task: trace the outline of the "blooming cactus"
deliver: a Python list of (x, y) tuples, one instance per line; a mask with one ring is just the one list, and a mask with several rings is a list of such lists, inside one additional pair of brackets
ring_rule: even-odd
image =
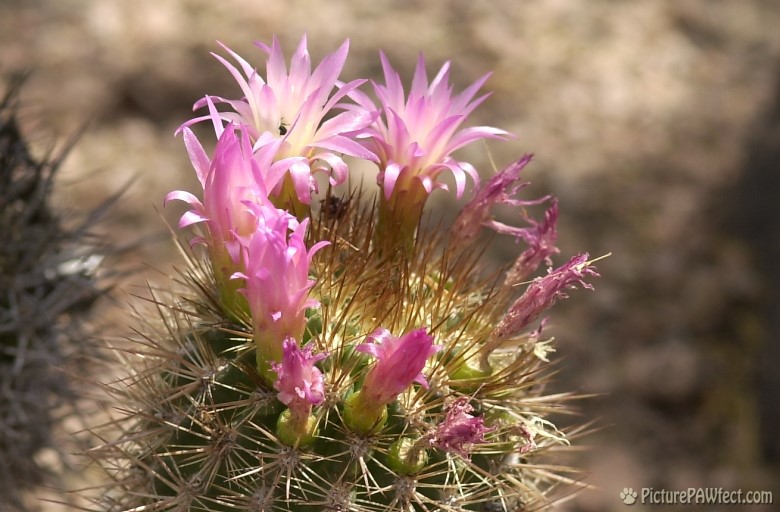
[[(262, 80), (249, 64), (228, 49), (242, 71), (221, 58), (245, 92), (242, 100), (203, 99), (220, 141), (209, 159), (186, 125), (181, 131), (204, 190), (203, 200), (179, 191), (168, 196), (191, 204), (180, 225), (204, 223), (212, 268), (231, 267), (232, 298), (215, 293), (221, 275), (196, 265), (184, 275), (192, 293), (172, 305), (161, 335), (145, 334), (145, 340), (159, 340), (133, 376), (134, 388), (115, 390), (134, 404), (124, 436), (106, 446), (116, 471), (115, 510), (392, 511), (516, 511), (547, 506), (549, 490), (566, 480), (545, 467), (526, 462), (569, 443), (545, 416), (567, 395), (545, 395), (543, 384), (551, 340), (542, 338), (540, 315), (573, 286), (590, 287), (586, 279), (598, 275), (585, 254), (523, 286), (521, 281), (544, 265), (551, 266), (555, 253), (557, 202), (549, 197), (530, 201), (516, 197), (528, 185), (519, 178), (530, 157), (521, 158), (487, 181), (459, 216), (449, 243), (417, 226), (426, 197), (434, 188), (444, 188), (438, 177), (445, 168), (454, 172), (457, 196), (465, 192), (467, 175), (477, 182), (476, 168), (451, 154), (473, 140), (507, 137), (497, 127), (459, 128), (485, 96), (474, 99), (486, 76), (453, 97), (446, 64), (429, 84), (421, 57), (407, 99), (399, 76), (381, 55), (386, 84), (374, 86), (379, 108), (356, 88), (364, 81), (336, 82), (346, 57), (346, 43), (311, 72), (304, 38), (287, 73), (277, 40), (268, 48), (267, 80)], [(344, 199), (328, 194), (320, 211), (297, 207), (311, 202), (311, 164), (320, 158), (330, 165), (332, 179), (339, 182), (348, 168), (333, 151), (379, 162), (378, 209), (363, 205), (359, 191)], [(525, 245), (503, 283), (481, 279), (487, 264), (472, 247), (484, 226), (512, 236)], [(519, 226), (491, 219), (491, 208), (499, 203), (514, 207)], [(230, 315), (223, 303), (245, 297), (246, 314)], [(534, 220), (526, 209), (549, 203), (543, 221)], [(279, 201), (286, 186), (293, 191), (295, 201)], [(338, 106), (343, 112), (324, 122), (326, 112)], [(234, 112), (217, 112), (216, 103), (230, 106)]]

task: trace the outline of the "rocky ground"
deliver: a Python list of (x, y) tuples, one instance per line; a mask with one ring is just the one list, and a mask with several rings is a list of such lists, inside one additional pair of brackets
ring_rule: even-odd
[[(518, 134), (513, 142), (488, 145), (498, 166), (530, 151), (537, 155), (528, 175), (539, 194), (551, 192), (561, 198), (561, 244), (563, 256), (587, 249), (593, 255), (612, 253), (602, 264), (596, 292), (577, 292), (554, 313), (560, 367), (559, 388), (597, 395), (579, 404), (583, 420), (595, 420), (600, 430), (587, 438), (588, 449), (573, 460), (597, 489), (580, 493), (561, 507), (571, 511), (623, 510), (618, 494), (622, 487), (679, 489), (698, 486), (772, 490), (780, 463), (777, 364), (780, 360), (777, 257), (780, 251), (777, 172), (780, 125), (780, 4), (771, 0), (715, 1), (515, 0), (430, 2), (409, 0), (337, 1), (226, 0), (220, 1), (4, 0), (0, 1), (0, 74), (32, 70), (25, 92), (25, 120), (43, 148), (86, 127), (68, 160), (60, 200), (67, 204), (94, 205), (135, 178), (107, 231), (121, 243), (149, 236), (133, 258), (163, 272), (145, 271), (134, 284), (161, 279), (176, 257), (163, 233), (159, 212), (165, 192), (194, 185), (182, 143), (173, 136), (174, 128), (190, 115), (191, 104), (206, 92), (236, 96), (229, 76), (209, 54), (220, 39), (243, 55), (261, 56), (250, 44), (277, 34), (288, 49), (306, 32), (316, 61), (348, 37), (352, 48), (343, 77), (377, 76), (381, 48), (408, 78), (419, 51), (425, 54), (430, 70), (452, 59), (454, 80), (461, 88), (490, 70), (494, 72), (485, 88), (495, 92), (475, 114), (474, 123), (499, 126)], [(466, 152), (487, 177), (491, 167), (482, 147), (475, 145)], [(501, 262), (512, 258), (513, 245), (497, 243), (493, 252)]]

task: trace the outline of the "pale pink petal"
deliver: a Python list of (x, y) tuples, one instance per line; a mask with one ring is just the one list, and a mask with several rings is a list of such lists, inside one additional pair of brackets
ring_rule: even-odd
[(385, 169), (383, 176), (383, 182), (385, 198), (389, 199), (393, 192), (396, 181), (400, 174), (402, 169), (399, 165), (394, 163), (390, 163)]
[(186, 212), (182, 215), (178, 224), (178, 228), (182, 229), (194, 224), (207, 221), (209, 220), (209, 218), (198, 212), (191, 210)]
[(205, 185), (206, 175), (210, 165), (210, 161), (198, 139), (188, 127), (183, 130), (183, 137), (186, 149), (201, 185)]
[(167, 205), (168, 202), (175, 200), (183, 201), (194, 207), (198, 210), (203, 210), (203, 206), (200, 200), (195, 196), (189, 192), (185, 191), (177, 190), (178, 191), (173, 191), (167, 194), (164, 200), (164, 205)]

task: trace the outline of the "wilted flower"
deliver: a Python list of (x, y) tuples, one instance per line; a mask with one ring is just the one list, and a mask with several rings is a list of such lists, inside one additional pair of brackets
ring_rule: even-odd
[(588, 254), (584, 253), (574, 257), (564, 265), (554, 270), (550, 270), (546, 276), (536, 278), (521, 296), (510, 307), (507, 313), (492, 333), (491, 338), (498, 341), (518, 333), (532, 322), (544, 311), (552, 306), (558, 298), (566, 298), (565, 290), (579, 286), (591, 290), (593, 286), (583, 280), (586, 275), (598, 276), (597, 271), (588, 260)]
[(475, 238), (483, 225), (489, 227), (500, 233), (517, 235), (516, 230), (521, 228), (515, 228), (496, 221), (491, 218), (491, 208), (497, 204), (505, 204), (520, 207), (541, 202), (548, 198), (543, 198), (537, 201), (520, 201), (511, 197), (530, 183), (520, 181), (520, 172), (531, 161), (532, 155), (526, 155), (492, 177), (484, 186), (480, 187), (474, 197), (461, 211), (452, 228), (452, 235), (461, 241), (467, 242)]
[(312, 344), (300, 349), (295, 339), (287, 338), (283, 343), (283, 351), (281, 363), (272, 363), (271, 368), (277, 375), (277, 379), (274, 384), (274, 388), (279, 392), (277, 396), (281, 402), (289, 407), (294, 417), (305, 418), (310, 414), (312, 406), (320, 404), (324, 399), (324, 392), (322, 372), (314, 365), (328, 356), (324, 353), (312, 354)]
[(523, 228), (518, 231), (517, 235), (525, 241), (528, 246), (515, 261), (512, 267), (508, 272), (504, 282), (505, 286), (513, 286), (521, 282), (536, 271), (540, 264), (544, 261), (549, 267), (552, 263), (551, 256), (561, 251), (555, 245), (557, 234), (558, 203), (556, 199), (552, 199), (552, 206), (545, 212), (544, 219), (540, 222), (530, 219), (531, 227)]
[[(416, 226), (425, 200), (434, 188), (448, 188), (436, 178), (446, 168), (453, 173), (456, 185), (456, 194), (458, 198), (464, 192), (467, 174), (476, 184), (479, 175), (471, 164), (453, 159), (450, 153), (478, 139), (505, 137), (509, 133), (496, 128), (484, 126), (457, 130), (465, 119), (488, 95), (472, 99), (490, 75), (485, 75), (457, 96), (452, 96), (452, 86), (448, 83), (449, 65), (447, 61), (429, 85), (422, 54), (419, 58), (407, 99), (400, 78), (383, 53), (380, 56), (385, 78), (385, 86), (374, 84), (383, 115), (366, 131), (367, 145), (379, 158), (380, 171), (378, 180), (382, 188), (381, 196), (387, 203), (382, 208), (390, 211), (397, 222)], [(369, 109), (370, 100), (357, 93), (355, 99)]]
[[(517, 258), (504, 283), (508, 286), (512, 286), (533, 273), (543, 260), (551, 266), (550, 256), (560, 251), (555, 245), (557, 235), (556, 226), (558, 212), (557, 201), (549, 196), (534, 200), (513, 199), (514, 195), (530, 183), (520, 181), (520, 174), (524, 167), (531, 161), (532, 155), (528, 154), (494, 176), (479, 190), (475, 196), (463, 209), (454, 223), (451, 233), (454, 244), (466, 244), (475, 238), (482, 226), (488, 227), (501, 234), (507, 234), (523, 240), (529, 247)], [(539, 222), (528, 217), (523, 209), (522, 218), (531, 225), (522, 227), (511, 226), (495, 220), (491, 216), (491, 208), (498, 203), (523, 208), (540, 204), (548, 200), (552, 200), (552, 206), (547, 210), (543, 221)]]
[(448, 406), (444, 420), (437, 427), (431, 441), (432, 445), (448, 452), (456, 453), (465, 458), (469, 458), (471, 449), (474, 444), (485, 442), (485, 434), (494, 430), (485, 426), (483, 418), (471, 415), (473, 408), (469, 403), (469, 399), (465, 397), (460, 397)]
[[(311, 172), (322, 170), (330, 174), (331, 184), (338, 184), (346, 180), (347, 166), (338, 153), (376, 160), (372, 153), (353, 140), (352, 135), (366, 127), (372, 121), (372, 114), (354, 105), (347, 107), (339, 102), (366, 80), (356, 80), (343, 85), (337, 82), (348, 52), (349, 42), (345, 41), (336, 52), (327, 56), (312, 72), (306, 37), (303, 36), (291, 60), (289, 72), (279, 42), (275, 37), (270, 47), (261, 43), (255, 43), (268, 55), (265, 81), (247, 61), (224, 45), (221, 45), (237, 63), (240, 70), (221, 56), (213, 54), (228, 70), (240, 86), (244, 96), (238, 101), (210, 95), (195, 103), (194, 108), (206, 107), (210, 101), (229, 105), (234, 111), (218, 112), (217, 117), (234, 124), (247, 125), (255, 150), (274, 141), (280, 141), (279, 158), (302, 156), (306, 159), (288, 167), (289, 179), (279, 182), (271, 192), (278, 202), (289, 200), (288, 195), (295, 194), (295, 199), (305, 204), (311, 203), (311, 192), (316, 185)], [(184, 126), (214, 118), (208, 115), (189, 120)], [(346, 110), (324, 122), (326, 115), (338, 109)], [(332, 91), (338, 86), (338, 91), (331, 96)]]
[(368, 337), (368, 342), (357, 346), (355, 350), (371, 355), (377, 359), (376, 364), (367, 373), (361, 391), (367, 400), (373, 403), (384, 405), (388, 404), (415, 382), (427, 387), (428, 383), (422, 372), (428, 358), (439, 351), (441, 347), (433, 344), (433, 337), (428, 335), (425, 328), (416, 329), (400, 337), (395, 337), (386, 329), (380, 328)]
[(258, 366), (265, 376), (270, 368), (268, 361), (279, 362), (282, 357), (282, 343), (288, 337), (301, 340), (306, 324), (305, 310), (319, 305), (317, 301), (308, 297), (308, 292), (316, 281), (309, 279), (309, 268), (313, 254), (329, 242), (320, 242), (307, 250), (304, 240), (308, 219), (300, 223), (286, 211), (263, 205), (246, 204), (257, 218), (257, 227), (254, 233), (240, 240), (243, 271), (233, 274), (233, 279), (244, 279), (243, 295), (247, 298), (251, 314), (257, 351)]

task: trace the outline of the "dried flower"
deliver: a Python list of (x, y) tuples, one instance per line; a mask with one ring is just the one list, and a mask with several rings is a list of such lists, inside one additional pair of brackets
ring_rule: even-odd
[[(210, 102), (227, 104), (233, 111), (215, 113), (218, 118), (227, 122), (247, 126), (255, 150), (274, 141), (280, 141), (279, 158), (304, 156), (304, 161), (290, 161), (289, 179), (279, 182), (271, 192), (277, 201), (287, 200), (286, 194), (295, 194), (295, 199), (304, 204), (311, 204), (311, 191), (317, 187), (311, 173), (320, 170), (327, 172), (333, 186), (346, 180), (347, 167), (339, 153), (371, 160), (377, 159), (371, 152), (353, 140), (353, 135), (367, 126), (372, 120), (372, 114), (364, 109), (351, 104), (348, 108), (339, 102), (366, 80), (355, 80), (343, 85), (337, 82), (348, 52), (349, 42), (345, 41), (336, 52), (327, 56), (312, 72), (306, 37), (304, 35), (291, 59), (289, 72), (278, 40), (274, 38), (270, 47), (261, 43), (255, 44), (268, 55), (265, 81), (247, 61), (224, 45), (220, 44), (238, 64), (240, 70), (221, 56), (213, 54), (228, 70), (237, 82), (244, 95), (242, 99), (234, 100), (209, 95), (194, 104), (195, 109), (207, 106)], [(205, 120), (215, 120), (211, 114), (189, 120), (183, 127)], [(324, 121), (325, 117), (334, 110), (345, 110), (336, 116)], [(338, 86), (338, 91), (331, 96), (332, 91)]]
[(288, 406), (294, 417), (305, 418), (310, 414), (312, 406), (320, 404), (324, 399), (324, 390), (322, 372), (314, 365), (328, 356), (324, 353), (312, 354), (313, 348), (311, 344), (301, 349), (295, 339), (288, 337), (283, 343), (283, 351), (281, 363), (271, 363), (272, 370), (277, 373), (277, 379), (274, 384), (274, 388), (279, 392), (277, 396), (282, 403)]
[(530, 227), (519, 230), (518, 237), (523, 239), (528, 246), (515, 261), (512, 267), (508, 272), (504, 282), (504, 286), (513, 286), (521, 282), (535, 272), (541, 263), (545, 262), (548, 266), (552, 265), (551, 256), (561, 251), (555, 246), (557, 235), (558, 203), (556, 199), (552, 199), (551, 207), (545, 212), (544, 221), (538, 222), (529, 218)]
[(592, 286), (583, 280), (586, 275), (598, 276), (599, 275), (588, 259), (588, 254), (584, 253), (574, 257), (564, 265), (554, 270), (550, 270), (546, 276), (537, 278), (531, 283), (522, 296), (514, 302), (507, 313), (494, 330), (491, 336), (492, 340), (502, 340), (518, 333), (532, 322), (544, 311), (552, 306), (558, 298), (566, 298), (565, 290), (579, 285), (587, 289), (592, 289)]
[(473, 410), (467, 397), (460, 397), (448, 406), (444, 420), (438, 425), (431, 441), (432, 445), (448, 452), (456, 453), (462, 457), (469, 458), (472, 445), (485, 442), (485, 434), (496, 429), (486, 427), (482, 417), (476, 417), (470, 414)]
[(246, 203), (250, 210), (257, 217), (257, 229), (252, 235), (240, 239), (243, 271), (234, 273), (233, 279), (244, 279), (244, 287), (241, 291), (247, 299), (251, 313), (257, 352), (258, 366), (263, 374), (267, 376), (270, 370), (269, 361), (278, 362), (282, 359), (282, 343), (288, 337), (301, 340), (306, 323), (305, 310), (320, 305), (317, 301), (309, 298), (307, 294), (316, 281), (309, 279), (309, 267), (314, 253), (329, 243), (320, 241), (307, 251), (304, 240), (308, 219), (300, 223), (288, 212), (269, 206)]
[[(505, 281), (505, 286), (511, 286), (520, 282), (534, 272), (543, 261), (551, 265), (550, 256), (559, 252), (555, 244), (557, 236), (556, 226), (558, 214), (557, 200), (548, 196), (533, 200), (522, 200), (512, 198), (530, 183), (520, 181), (520, 173), (531, 160), (533, 155), (527, 154), (494, 176), (479, 190), (475, 196), (462, 210), (453, 226), (451, 233), (454, 244), (464, 245), (474, 239), (482, 226), (488, 227), (501, 234), (507, 234), (522, 240), (529, 246), (516, 260)], [(510, 226), (491, 218), (491, 208), (498, 203), (522, 208), (522, 218), (531, 225), (523, 227)], [(539, 222), (527, 216), (524, 207), (541, 204), (549, 200), (553, 203), (545, 213), (544, 221)]]

